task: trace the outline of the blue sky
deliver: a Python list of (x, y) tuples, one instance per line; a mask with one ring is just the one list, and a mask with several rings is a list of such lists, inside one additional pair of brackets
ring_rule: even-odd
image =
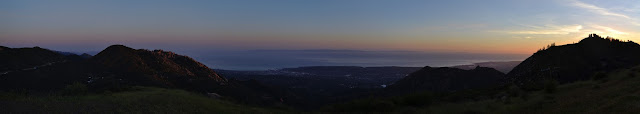
[(123, 44), (137, 48), (144, 48), (174, 50), (187, 50), (191, 49), (212, 50), (294, 49), (342, 49), (365, 50), (396, 50), (456, 52), (503, 53), (531, 53), (549, 43), (565, 44), (579, 41), (590, 33), (596, 33), (625, 40), (636, 40), (640, 23), (639, 16), (640, 2), (628, 0), (448, 0), (276, 0), (269, 1), (259, 0), (103, 0), (2, 0), (0, 7), (0, 45), (15, 47), (26, 47), (39, 46), (58, 50), (79, 52), (86, 51), (98, 51), (112, 44)]

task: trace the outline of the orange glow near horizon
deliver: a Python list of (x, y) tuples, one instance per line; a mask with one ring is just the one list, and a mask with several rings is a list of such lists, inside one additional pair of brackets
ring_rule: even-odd
[[(636, 32), (640, 23), (637, 13), (622, 9), (632, 9), (636, 7), (624, 2), (617, 4), (603, 4), (590, 0), (542, 1), (437, 1), (316, 1), (297, 2), (276, 1), (272, 4), (261, 4), (265, 1), (190, 1), (186, 2), (166, 1), (94, 1), (80, 2), (0, 0), (0, 5), (13, 7), (0, 7), (1, 21), (8, 23), (0, 28), (0, 45), (15, 46), (49, 46), (54, 49), (58, 47), (74, 47), (84, 49), (93, 46), (91, 50), (97, 50), (99, 46), (114, 44), (124, 44), (156, 48), (187, 47), (202, 49), (225, 49), (242, 50), (265, 49), (340, 49), (363, 50), (398, 50), (440, 52), (498, 53), (532, 54), (540, 48), (552, 43), (560, 45), (574, 43), (592, 33), (613, 37), (618, 39), (636, 41), (638, 37)], [(124, 4), (148, 4), (138, 7), (116, 7)]]
[[(175, 39), (182, 36), (169, 37), (165, 36), (112, 36), (78, 35), (46, 36), (41, 36), (37, 35), (33, 36), (26, 35), (22, 36), (1, 36), (4, 37), (20, 37), (19, 40), (5, 40), (1, 43), (9, 43), (38, 46), (38, 42), (46, 41), (47, 44), (56, 45), (97, 44), (107, 46), (112, 44), (151, 45), (161, 45), (165, 42), (171, 42), (175, 45), (191, 46), (197, 48), (229, 48), (250, 50), (257, 49), (338, 49), (361, 50), (398, 50), (413, 51), (436, 52), (456, 52), (479, 53), (494, 53), (517, 54), (530, 54), (547, 45), (553, 43), (560, 45), (575, 43), (579, 42), (582, 38), (586, 38), (588, 33), (584, 35), (577, 35), (572, 37), (565, 35), (549, 36), (545, 39), (553, 39), (555, 38), (563, 40), (542, 40), (531, 38), (503, 38), (499, 37), (493, 38), (484, 38), (476, 40), (455, 40), (460, 38), (434, 38), (413, 40), (387, 40), (390, 38), (376, 38), (369, 36), (351, 36), (347, 37), (335, 36), (319, 36), (311, 37), (298, 35), (296, 36), (273, 36), (269, 37), (261, 36), (223, 36), (231, 39), (220, 39), (214, 38), (222, 36), (199, 36), (201, 38), (193, 38), (182, 40)], [(628, 33), (624, 34), (605, 34), (599, 34), (604, 37), (608, 36), (625, 41), (629, 40), (636, 41), (627, 37), (635, 37)], [(365, 41), (353, 40), (359, 38), (348, 38), (351, 37), (367, 37), (373, 39)], [(32, 37), (45, 37), (48, 39), (38, 40), (32, 39)], [(113, 37), (119, 37), (123, 39), (116, 39), (104, 40)], [(77, 40), (87, 37), (96, 39), (91, 39)], [(295, 37), (308, 37), (304, 40)]]

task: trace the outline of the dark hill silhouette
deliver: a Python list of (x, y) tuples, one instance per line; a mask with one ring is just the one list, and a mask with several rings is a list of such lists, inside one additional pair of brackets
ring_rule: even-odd
[(121, 45), (114, 45), (107, 48), (95, 56), (80, 55), (70, 54), (66, 56), (54, 51), (43, 49), (38, 47), (34, 48), (15, 48), (0, 47), (0, 61), (3, 62), (2, 67), (13, 71), (8, 73), (4, 72), (0, 77), (0, 91), (26, 91), (34, 93), (45, 93), (62, 90), (68, 85), (79, 83), (86, 85), (90, 91), (97, 92), (110, 91), (114, 92), (121, 91), (126, 91), (128, 87), (137, 86), (145, 86), (182, 89), (200, 93), (215, 93), (225, 98), (229, 98), (242, 103), (261, 105), (271, 105), (282, 102), (281, 98), (286, 99), (296, 97), (287, 91), (260, 83), (256, 81), (246, 81), (228, 80), (215, 72), (206, 66), (196, 61), (189, 57), (176, 54), (172, 52), (160, 50), (149, 51), (142, 49), (134, 49)]
[(80, 58), (87, 59), (92, 57), (92, 55), (85, 53), (82, 54), (78, 56), (82, 57)]
[(35, 66), (39, 66), (55, 62), (62, 62), (66, 60), (65, 56), (50, 50), (38, 47), (28, 48), (11, 48), (0, 46), (0, 74), (7, 72), (32, 68)]
[(589, 79), (597, 72), (604, 72), (621, 68), (626, 68), (640, 64), (640, 45), (631, 41), (622, 41), (608, 37), (607, 38), (603, 38), (595, 34), (591, 34), (586, 38), (582, 40), (578, 43), (559, 46), (550, 45), (547, 49), (543, 49), (535, 53), (517, 66), (507, 75), (509, 81), (525, 89), (541, 89), (546, 82), (551, 81), (557, 81), (561, 83), (567, 83), (576, 81)]
[(485, 67), (493, 68), (504, 73), (508, 73), (510, 71), (522, 61), (506, 61), (502, 62), (485, 62), (475, 63), (468, 65), (463, 65), (451, 66), (454, 68), (458, 68), (462, 69), (469, 70), (473, 69), (478, 66)]
[[(190, 83), (194, 82), (203, 81), (211, 82), (212, 80), (215, 84), (222, 85), (228, 81), (206, 66), (192, 59), (192, 58), (176, 54), (172, 52), (160, 50), (148, 51), (149, 50), (140, 49), (136, 50), (122, 45), (112, 45), (99, 53), (90, 59), (91, 62), (94, 62), (114, 71), (122, 73), (129, 73), (145, 77), (135, 77), (134, 79), (142, 84), (160, 84), (171, 87), (188, 87)], [(121, 77), (124, 78), (133, 78), (131, 77)]]
[[(208, 93), (216, 93), (225, 97), (233, 98), (238, 101), (250, 104), (265, 105), (275, 105), (272, 103), (277, 103), (284, 102), (280, 99), (288, 99), (294, 97), (290, 92), (274, 87), (263, 84), (254, 80), (247, 81), (229, 80), (221, 76), (205, 65), (189, 57), (176, 54), (172, 52), (160, 50), (155, 50), (151, 51), (143, 49), (134, 49), (121, 45), (112, 45), (89, 59), (88, 61), (105, 70), (116, 74), (105, 76), (113, 79), (106, 82), (107, 87), (114, 86), (113, 83), (120, 83), (130, 85), (155, 86), (160, 87), (177, 88), (194, 91)], [(105, 84), (105, 81), (100, 82)]]
[(427, 66), (423, 68), (398, 81), (394, 84), (389, 86), (387, 89), (392, 91), (407, 92), (411, 93), (424, 91), (445, 92), (472, 89), (488, 88), (497, 86), (502, 85), (505, 74), (492, 68), (482, 67), (477, 67), (471, 70), (466, 70), (455, 68), (443, 67), (435, 68)]
[(51, 91), (59, 89), (74, 82), (81, 82), (86, 81), (87, 76), (86, 75), (90, 70), (87, 66), (81, 63), (81, 59), (76, 55), (67, 53), (62, 55), (59, 51), (55, 51), (38, 47), (28, 48), (11, 48), (0, 46), (0, 91), (9, 90), (32, 91)]

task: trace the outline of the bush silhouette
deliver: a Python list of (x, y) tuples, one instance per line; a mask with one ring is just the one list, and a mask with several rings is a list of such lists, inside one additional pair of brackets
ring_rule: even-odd
[(600, 72), (596, 72), (598, 73), (595, 73), (592, 79), (597, 81), (604, 82), (608, 81), (608, 75), (607, 77), (606, 73)]
[(401, 100), (395, 102), (399, 102), (396, 104), (402, 104), (410, 106), (418, 107), (421, 106), (425, 106), (431, 104), (433, 96), (431, 93), (426, 92), (422, 93), (417, 93), (406, 96), (401, 98)]
[(86, 94), (88, 90), (86, 85), (78, 82), (74, 83), (70, 85), (68, 85), (63, 89), (62, 93), (65, 95), (81, 95)]
[(557, 89), (558, 84), (559, 86), (558, 81), (557, 81), (553, 79), (549, 79), (545, 81), (544, 85), (544, 89), (546, 93), (555, 93)]

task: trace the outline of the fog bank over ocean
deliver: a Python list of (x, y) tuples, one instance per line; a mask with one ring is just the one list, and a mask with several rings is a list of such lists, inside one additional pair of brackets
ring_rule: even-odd
[(439, 67), (470, 64), (479, 62), (498, 61), (521, 61), (530, 55), (524, 54), (493, 54), (471, 53), (442, 53), (428, 52), (406, 51), (370, 51), (348, 50), (251, 50), (249, 51), (215, 51), (194, 53), (188, 54), (195, 59), (214, 69), (239, 70), (264, 70), (286, 68), (306, 66), (400, 66), (415, 67), (432, 66)]

